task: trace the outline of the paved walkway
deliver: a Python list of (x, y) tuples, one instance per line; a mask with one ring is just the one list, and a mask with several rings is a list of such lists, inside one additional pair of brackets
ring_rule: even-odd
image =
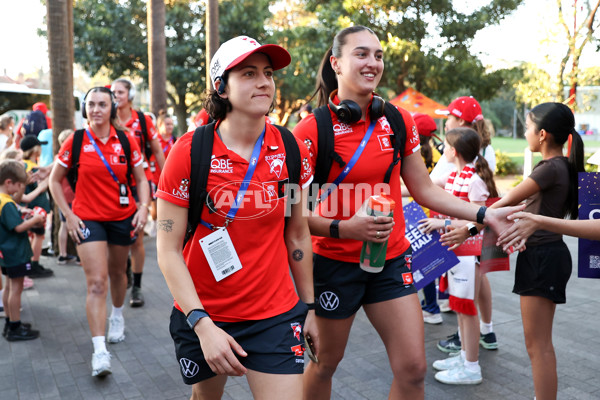
[[(41, 339), (13, 344), (0, 338), (0, 399), (12, 400), (55, 399), (188, 399), (192, 391), (182, 383), (168, 330), (168, 322), (172, 300), (156, 262), (155, 247), (147, 237), (147, 263), (143, 282), (146, 306), (137, 310), (127, 307), (125, 312), (127, 337), (125, 342), (108, 346), (112, 354), (113, 374), (103, 379), (92, 378), (90, 364), (92, 349), (84, 306), (85, 284), (83, 270), (76, 265), (57, 266), (54, 258), (43, 258), (42, 263), (55, 270), (55, 277), (35, 280), (35, 289), (24, 292), (22, 320), (32, 322), (41, 332)], [(443, 385), (434, 380), (432, 367), (427, 371), (425, 392), (427, 399), (532, 399), (534, 394), (529, 363), (524, 344), (517, 296), (511, 293), (513, 272), (490, 273), (494, 303), (494, 323), (500, 344), (498, 351), (481, 350), (481, 361), (484, 377), (483, 384), (472, 387)], [(575, 270), (567, 291), (568, 303), (558, 308), (553, 339), (557, 350), (559, 381), (559, 399), (600, 399), (600, 344), (598, 312), (600, 308), (598, 292), (600, 281), (577, 279)], [(351, 333), (346, 355), (334, 377), (333, 399), (386, 399), (392, 378), (383, 345), (361, 310), (357, 317)], [(444, 313), (444, 324), (436, 326), (427, 325), (425, 331), (428, 364), (444, 356), (436, 347), (436, 341), (456, 331), (456, 316)], [(245, 378), (231, 378), (226, 387), (225, 399), (252, 399)], [(566, 237), (576, 263), (576, 239)]]

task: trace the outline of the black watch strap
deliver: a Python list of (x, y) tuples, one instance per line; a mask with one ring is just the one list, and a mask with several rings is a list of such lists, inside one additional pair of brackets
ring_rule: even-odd
[(315, 308), (315, 303), (313, 302), (311, 303), (305, 303), (308, 308), (308, 310), (314, 310)]
[(208, 313), (203, 309), (193, 309), (187, 314), (186, 321), (189, 326), (193, 330), (195, 326), (199, 321), (201, 319), (206, 317), (210, 317)]
[(471, 236), (474, 236), (478, 234), (479, 232), (475, 224), (471, 223), (468, 223), (466, 226)]
[(330, 225), (330, 237), (335, 238), (339, 238), (339, 226), (340, 220), (333, 220)]
[(486, 206), (481, 206), (477, 213), (477, 215), (476, 219), (477, 223), (482, 224), (484, 223), (484, 219), (487, 208)]

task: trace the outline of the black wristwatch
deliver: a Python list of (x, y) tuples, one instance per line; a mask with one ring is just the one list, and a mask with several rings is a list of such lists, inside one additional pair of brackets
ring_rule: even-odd
[(471, 236), (474, 236), (478, 234), (479, 232), (476, 226), (472, 223), (468, 223), (466, 226)]
[(339, 238), (339, 226), (340, 220), (333, 220), (330, 225), (330, 237), (335, 238)]
[(487, 208), (486, 206), (481, 206), (477, 213), (476, 219), (477, 223), (482, 224), (483, 224), (484, 219)]
[(203, 309), (192, 309), (187, 315), (186, 319), (187, 323), (190, 327), (193, 330), (195, 326), (199, 321), (201, 319), (206, 317), (210, 317), (208, 313)]

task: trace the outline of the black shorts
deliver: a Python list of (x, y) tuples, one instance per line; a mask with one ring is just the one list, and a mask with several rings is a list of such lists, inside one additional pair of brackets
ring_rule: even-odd
[(546, 298), (558, 304), (562, 304), (566, 302), (566, 286), (572, 271), (572, 262), (570, 253), (565, 243), (561, 240), (556, 242), (535, 246), (527, 247), (525, 251), (519, 253), (517, 259), (513, 292), (522, 296), (537, 296)]
[(81, 244), (96, 241), (105, 241), (109, 244), (125, 246), (129, 246), (134, 243), (137, 238), (135, 228), (132, 224), (133, 215), (132, 215), (125, 219), (120, 221), (98, 221), (84, 220), (85, 227), (84, 234), (85, 239), (81, 239)]
[(410, 247), (405, 253), (395, 258), (387, 260), (382, 271), (378, 273), (371, 273), (362, 270), (358, 263), (351, 263), (339, 261), (315, 254), (314, 261), (313, 275), (315, 290), (316, 307), (315, 311), (317, 316), (333, 319), (345, 319), (355, 314), (363, 304), (371, 304), (402, 297), (416, 292), (412, 279), (412, 273), (410, 266), (406, 264), (405, 256), (411, 257)]
[[(304, 337), (302, 333), (302, 328), (308, 311), (306, 305), (300, 301), (289, 311), (271, 318), (255, 321), (247, 321), (231, 323), (214, 321), (216, 325), (225, 331), (235, 339), (247, 353), (246, 357), (237, 356), (243, 366), (254, 371), (272, 374), (302, 374), (304, 367)], [(188, 326), (185, 315), (173, 306), (170, 322), (170, 332), (174, 342), (176, 356), (184, 383), (190, 385), (197, 383), (215, 376), (205, 359), (196, 333)]]
[(3, 267), (1, 268), (2, 274), (8, 277), (9, 278), (19, 278), (28, 275), (31, 271), (31, 263), (23, 263), (25, 264), (20, 264), (16, 266), (8, 267)]
[(41, 227), (33, 227), (29, 229), (29, 232), (39, 236), (44, 236), (45, 234), (45, 226)]

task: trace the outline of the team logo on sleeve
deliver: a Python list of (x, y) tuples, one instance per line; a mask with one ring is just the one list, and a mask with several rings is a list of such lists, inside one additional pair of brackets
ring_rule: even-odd
[(412, 127), (412, 136), (410, 139), (410, 143), (413, 144), (419, 143), (420, 141), (419, 135), (415, 124)]
[(380, 145), (381, 151), (393, 151), (393, 146), (390, 134), (383, 134), (377, 136)]
[(312, 141), (308, 138), (304, 140), (304, 144), (305, 144), (309, 152), (309, 155), (312, 159), (313, 156), (312, 147)]
[(290, 324), (293, 332), (294, 337), (299, 341), (301, 340), (302, 327), (300, 323), (296, 322), (294, 322)]
[(189, 189), (189, 179), (182, 179), (178, 188), (179, 189), (173, 189), (172, 193), (174, 196), (183, 200), (188, 200), (189, 198), (188, 187)]
[(305, 180), (309, 178), (311, 173), (312, 173), (312, 169), (308, 160), (308, 158), (304, 158), (302, 161), (303, 173), (302, 171), (301, 178), (303, 180)]
[(265, 161), (269, 164), (270, 168), (270, 173), (275, 174), (279, 179), (281, 174), (285, 160), (285, 156), (284, 152), (279, 154), (271, 155), (265, 157)]
[(61, 158), (64, 162), (68, 162), (70, 157), (70, 153), (69, 151), (65, 151), (61, 157)]

